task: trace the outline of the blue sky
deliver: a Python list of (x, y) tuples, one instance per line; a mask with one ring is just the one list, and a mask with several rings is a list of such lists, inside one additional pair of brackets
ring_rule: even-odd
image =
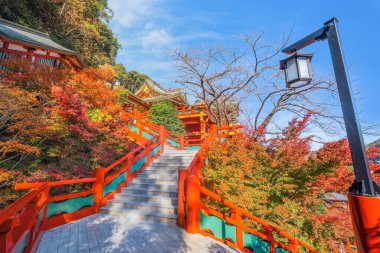
[[(134, 70), (147, 74), (166, 87), (175, 87), (174, 82), (177, 73), (174, 64), (169, 54), (170, 48), (180, 48), (197, 47), (211, 45), (227, 45), (233, 42), (234, 36), (245, 33), (265, 31), (265, 39), (269, 41), (278, 41), (293, 28), (291, 41), (295, 41), (321, 27), (322, 23), (335, 16), (340, 20), (339, 28), (347, 64), (351, 66), (350, 75), (355, 90), (360, 91), (356, 98), (356, 104), (362, 121), (379, 124), (380, 120), (378, 112), (380, 108), (380, 74), (379, 62), (380, 56), (380, 1), (374, 0), (355, 1), (351, 0), (278, 1), (272, 0), (259, 1), (195, 0), (190, 1), (182, 0), (109, 0), (110, 8), (115, 12), (111, 25), (123, 48), (120, 50), (117, 60), (125, 65), (128, 70)], [(313, 68), (321, 72), (327, 72), (332, 71), (327, 42), (321, 42), (308, 48), (306, 52), (314, 52)], [(366, 136), (366, 143), (371, 141), (377, 137)]]

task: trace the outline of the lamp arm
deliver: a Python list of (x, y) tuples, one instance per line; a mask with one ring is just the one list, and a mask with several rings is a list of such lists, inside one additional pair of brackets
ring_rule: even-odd
[(324, 23), (324, 27), (323, 27), (303, 38), (287, 47), (282, 50), (283, 53), (290, 54), (295, 53), (295, 52), (312, 44), (317, 41), (325, 40), (327, 37), (327, 33), (330, 29), (331, 25), (330, 25), (332, 20), (336, 20), (334, 18)]

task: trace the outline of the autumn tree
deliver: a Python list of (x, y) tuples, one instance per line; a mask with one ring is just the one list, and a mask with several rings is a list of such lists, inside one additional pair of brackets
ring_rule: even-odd
[(173, 56), (176, 62), (179, 74), (176, 82), (184, 86), (199, 100), (207, 105), (217, 120), (219, 125), (223, 122), (230, 123), (240, 112), (240, 121), (246, 120), (253, 130), (251, 134), (256, 135), (260, 127), (270, 132), (269, 126), (275, 127), (275, 131), (279, 130), (273, 118), (281, 113), (285, 113), (290, 116), (302, 116), (308, 111), (315, 112), (310, 120), (315, 125), (326, 131), (334, 132), (337, 128), (333, 123), (342, 124), (342, 119), (333, 113), (331, 99), (327, 101), (320, 99), (315, 99), (315, 97), (321, 98), (327, 95), (333, 96), (336, 90), (334, 82), (326, 78), (315, 78), (310, 85), (292, 89), (287, 89), (284, 84), (283, 75), (279, 69), (279, 58), (281, 51), (288, 41), (289, 37), (285, 37), (279, 44), (266, 42), (262, 34), (249, 34), (240, 36), (237, 42), (231, 47), (214, 46), (190, 49), (186, 50), (180, 49), (173, 51)]
[(0, 71), (0, 192), (3, 196), (0, 200), (0, 207), (15, 197), (14, 192), (8, 192), (14, 182), (25, 181), (36, 181), (53, 180), (76, 177), (76, 178), (92, 176), (94, 167), (108, 165), (127, 153), (135, 146), (125, 133), (125, 122), (120, 121), (119, 117), (123, 109), (123, 101), (118, 98), (118, 94), (124, 92), (121, 87), (112, 90), (109, 82), (115, 78), (115, 72), (111, 66), (105, 65), (98, 68), (87, 68), (77, 72), (53, 69), (42, 65), (33, 65), (21, 59), (4, 63), (7, 71)]
[(136, 71), (127, 71), (124, 66), (124, 65), (120, 64), (116, 64), (114, 67), (116, 74), (116, 79), (119, 84), (120, 85), (131, 92), (134, 93), (144, 84), (146, 80), (150, 80), (152, 79), (148, 76), (144, 74), (139, 73)]
[[(311, 151), (311, 136), (304, 136), (305, 129), (310, 121), (312, 114), (308, 114), (302, 118), (292, 120), (278, 135), (269, 137), (263, 130), (257, 139), (244, 134), (230, 141), (220, 142), (214, 142), (208, 154), (208, 164), (204, 169), (204, 183), (206, 187), (211, 189), (227, 199), (257, 216), (271, 222), (283, 230), (312, 245), (321, 251), (332, 251), (336, 242), (352, 242), (353, 238), (351, 227), (349, 212), (345, 203), (335, 206), (326, 205), (325, 198), (327, 194), (336, 193), (345, 193), (354, 179), (347, 139), (327, 143), (315, 153)], [(208, 205), (215, 205), (211, 201)]]

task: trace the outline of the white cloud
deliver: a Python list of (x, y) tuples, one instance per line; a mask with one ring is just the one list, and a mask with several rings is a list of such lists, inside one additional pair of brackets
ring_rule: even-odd
[(142, 20), (145, 20), (149, 16), (154, 15), (157, 11), (157, 6), (158, 0), (109, 0), (109, 6), (111, 10), (113, 10), (114, 14), (113, 21), (116, 22), (123, 27), (131, 27), (135, 25)]
[(143, 47), (147, 48), (154, 47), (158, 47), (167, 46), (173, 43), (173, 39), (172, 35), (168, 32), (164, 30), (160, 29), (161, 30), (152, 30), (150, 31), (141, 38), (141, 42)]
[(109, 0), (109, 7), (115, 13), (110, 25), (112, 29), (118, 37), (119, 41), (122, 47), (118, 54), (117, 61), (123, 63), (128, 70), (135, 70), (149, 75), (153, 79), (163, 83), (163, 85), (168, 87), (173, 85), (173, 80), (177, 73), (174, 63), (169, 54), (168, 48), (174, 48), (192, 43), (193, 41), (205, 39), (209, 40), (222, 38), (220, 34), (196, 25), (205, 22), (201, 18), (212, 19), (209, 15), (202, 15), (198, 13), (194, 16), (186, 16), (177, 14), (173, 8), (173, 2), (165, 0)]

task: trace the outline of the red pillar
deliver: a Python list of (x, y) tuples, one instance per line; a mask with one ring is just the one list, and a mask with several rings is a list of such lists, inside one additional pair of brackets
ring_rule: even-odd
[(96, 179), (93, 185), (94, 197), (94, 206), (96, 207), (97, 213), (101, 207), (103, 196), (104, 181), (105, 173), (104, 168), (96, 168), (95, 171), (95, 177)]
[(188, 177), (187, 182), (186, 196), (187, 208), (188, 212), (187, 213), (187, 218), (186, 231), (189, 233), (199, 233), (200, 229), (200, 212), (199, 214), (200, 208), (200, 185), (198, 176), (192, 175)]
[(185, 200), (185, 183), (188, 171), (185, 169), (182, 169), (178, 170), (178, 223), (177, 221), (178, 226), (184, 228), (185, 224), (185, 216), (184, 218), (185, 212), (185, 204), (184, 206)]
[(162, 126), (160, 126), (160, 128), (159, 135), (160, 133), (159, 139), (161, 147), (161, 153), (165, 151), (164, 150), (166, 139), (166, 129)]
[(180, 143), (180, 150), (184, 150), (184, 136), (182, 133), (179, 137)]
[(239, 250), (241, 251), (245, 250), (244, 249), (243, 231), (241, 227), (242, 225), (242, 219), (240, 211), (237, 209), (232, 209), (231, 212), (231, 217), (236, 223), (236, 243), (238, 247)]
[(380, 198), (373, 196), (367, 196), (348, 194), (348, 203), (350, 208), (351, 216), (354, 228), (355, 237), (357, 242), (357, 246), (358, 252), (363, 253), (380, 253), (380, 235)]

